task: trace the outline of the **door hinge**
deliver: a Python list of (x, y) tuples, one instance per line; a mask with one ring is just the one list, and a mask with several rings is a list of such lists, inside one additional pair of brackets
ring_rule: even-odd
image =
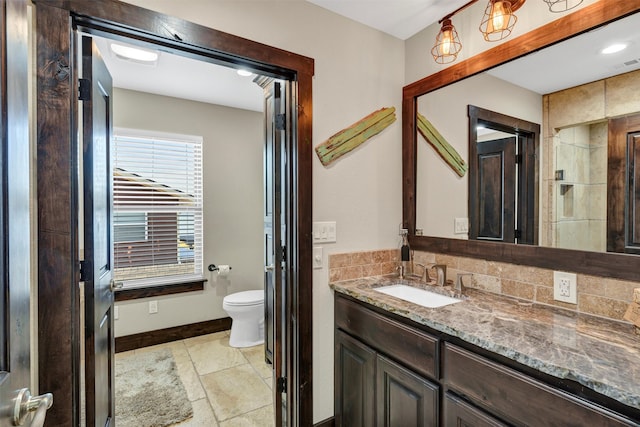
[(80, 281), (82, 281), (83, 282), (87, 280), (87, 273), (86, 268), (87, 270), (87, 265), (86, 261), (82, 260), (80, 261), (79, 262), (80, 277)]
[(79, 92), (78, 97), (79, 100), (84, 101), (90, 101), (91, 97), (91, 84), (90, 80), (86, 79), (79, 79), (78, 92)]
[(276, 385), (276, 389), (278, 393), (285, 393), (287, 392), (286, 387), (287, 389), (286, 382), (286, 377), (281, 377), (277, 379)]
[(275, 126), (276, 130), (286, 130), (286, 115), (284, 114), (276, 114), (275, 117)]
[(514, 232), (514, 236), (517, 240), (518, 239), (522, 238), (522, 233), (521, 231), (516, 229)]
[(515, 163), (517, 164), (521, 164), (523, 160), (523, 158), (522, 154), (516, 154), (515, 157)]

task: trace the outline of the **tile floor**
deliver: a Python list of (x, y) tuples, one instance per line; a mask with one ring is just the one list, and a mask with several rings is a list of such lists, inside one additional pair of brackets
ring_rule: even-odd
[(169, 348), (172, 352), (180, 375), (194, 410), (194, 417), (174, 426), (181, 427), (273, 427), (273, 413), (271, 383), (271, 367), (264, 362), (263, 345), (239, 349), (230, 347), (228, 343), (229, 331), (216, 333), (116, 354), (116, 358), (136, 352), (152, 351), (161, 348)]

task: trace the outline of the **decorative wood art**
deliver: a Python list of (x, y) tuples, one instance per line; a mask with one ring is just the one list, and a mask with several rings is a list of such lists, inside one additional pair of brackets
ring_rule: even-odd
[(315, 150), (321, 163), (325, 166), (327, 166), (345, 154), (351, 151), (373, 136), (379, 133), (390, 125), (396, 120), (395, 107), (387, 107), (376, 111), (360, 120), (349, 127), (340, 131), (332, 136), (327, 140), (316, 147)]
[(436, 151), (442, 158), (460, 177), (464, 176), (468, 168), (468, 166), (459, 154), (445, 139), (425, 117), (418, 113), (417, 116), (417, 127), (419, 132), (425, 139)]

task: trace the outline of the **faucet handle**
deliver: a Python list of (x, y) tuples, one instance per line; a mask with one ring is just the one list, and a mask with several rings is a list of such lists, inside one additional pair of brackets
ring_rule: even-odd
[(425, 283), (427, 283), (431, 280), (429, 275), (428, 272), (428, 268), (430, 268), (430, 266), (420, 263), (414, 263), (414, 265), (422, 267), (423, 271), (423, 275), (422, 273), (421, 278)]
[(454, 289), (457, 295), (457, 296), (461, 296), (466, 289), (466, 287), (464, 286), (462, 278), (466, 276), (474, 277), (472, 273), (458, 273), (456, 278), (455, 287)]

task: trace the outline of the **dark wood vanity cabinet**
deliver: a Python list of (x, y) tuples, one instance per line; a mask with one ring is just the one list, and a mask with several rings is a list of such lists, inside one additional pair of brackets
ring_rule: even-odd
[(335, 303), (335, 425), (339, 427), (380, 426), (391, 427), (435, 426), (460, 427), (537, 426), (640, 426), (640, 421), (625, 417), (514, 369), (516, 365), (506, 366), (475, 352), (473, 346), (461, 346), (446, 334), (435, 335), (386, 316), (353, 299), (336, 294)]
[(438, 339), (423, 332), (382, 316), (354, 302), (338, 297), (336, 301), (335, 366), (335, 425), (346, 427), (373, 426), (386, 427), (437, 426), (439, 419), (439, 385), (434, 380), (437, 376), (437, 357)]

